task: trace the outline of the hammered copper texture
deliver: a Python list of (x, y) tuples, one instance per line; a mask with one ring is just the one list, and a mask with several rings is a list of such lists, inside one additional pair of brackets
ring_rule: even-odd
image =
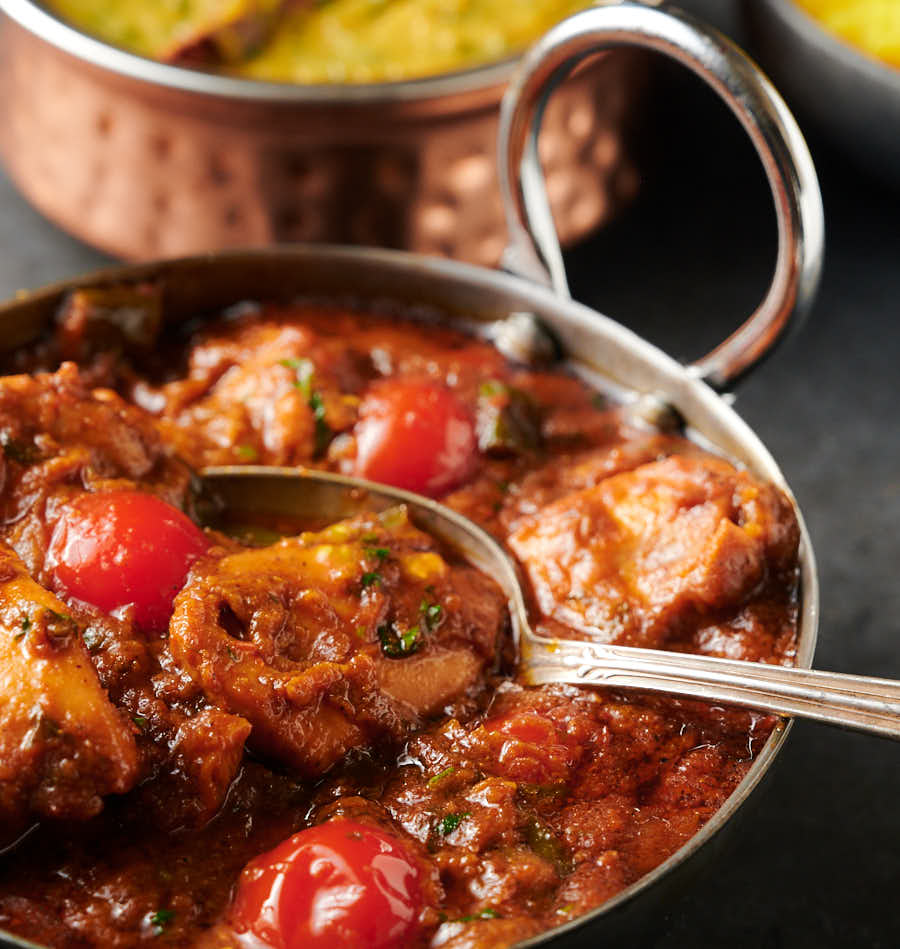
[[(369, 106), (249, 101), (204, 95), (138, 81), (77, 59), (5, 19), (0, 24), (0, 93), (6, 114), (0, 128), (0, 152), (12, 178), (35, 206), (65, 229), (91, 244), (128, 260), (291, 241), (322, 241), (399, 247), (495, 265), (505, 244), (505, 228), (494, 170), (499, 86), (444, 99)], [(637, 191), (638, 181), (624, 135), (644, 85), (645, 61), (625, 50), (607, 54), (564, 84), (549, 102), (540, 141), (549, 194), (563, 242), (572, 243), (608, 218)]]

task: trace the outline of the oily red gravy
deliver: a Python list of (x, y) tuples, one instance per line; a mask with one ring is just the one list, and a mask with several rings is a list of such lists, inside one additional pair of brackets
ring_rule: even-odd
[[(445, 328), (329, 305), (247, 306), (179, 335), (162, 335), (155, 287), (73, 293), (46, 341), (10, 358), (0, 382), (0, 696), (0, 827), (7, 849), (0, 859), (0, 927), (47, 946), (434, 946), (475, 949), (507, 946), (594, 909), (663, 861), (703, 826), (740, 782), (775, 724), (770, 716), (687, 701), (572, 687), (524, 688), (516, 680), (503, 598), (497, 586), (417, 528), (402, 509), (300, 533), (298, 525), (268, 522), (202, 533), (190, 524), (202, 506), (190, 470), (213, 464), (307, 465), (369, 477), (434, 495), (494, 533), (518, 559), (536, 629), (550, 635), (781, 663), (793, 660), (797, 619), (797, 522), (783, 493), (678, 436), (637, 428), (620, 409), (571, 374), (512, 366), (487, 343)], [(80, 545), (107, 524), (108, 561), (92, 561)], [(162, 593), (144, 582), (158, 570), (175, 572)], [(131, 578), (118, 599), (104, 600), (121, 576)], [(162, 548), (140, 548), (158, 534)]]

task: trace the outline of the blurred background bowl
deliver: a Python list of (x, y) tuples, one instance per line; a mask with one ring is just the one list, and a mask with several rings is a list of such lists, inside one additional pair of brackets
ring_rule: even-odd
[(799, 117), (815, 125), (862, 168), (900, 188), (900, 69), (879, 61), (833, 34), (791, 0), (744, 0), (743, 6), (752, 45), (763, 66)]
[[(516, 61), (510, 60), (426, 79), (365, 85), (299, 86), (233, 78), (151, 62), (105, 44), (66, 25), (31, 0), (0, 0), (0, 95), (6, 113), (0, 127), (0, 155), (13, 181), (36, 207), (71, 234), (120, 258), (137, 259), (291, 241), (324, 241), (397, 247), (495, 265), (507, 241), (496, 177), (494, 156), (499, 101)], [(549, 104), (540, 143), (551, 202), (562, 240), (569, 245), (611, 218), (637, 191), (639, 181), (632, 155), (633, 129), (647, 74), (647, 58), (629, 49), (603, 55), (560, 87)]]

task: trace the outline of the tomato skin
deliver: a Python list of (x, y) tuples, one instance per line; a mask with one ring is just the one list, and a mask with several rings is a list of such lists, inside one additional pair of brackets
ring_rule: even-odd
[(477, 439), (472, 414), (449, 387), (431, 381), (390, 379), (375, 383), (364, 397), (355, 431), (357, 443), (355, 475), (409, 490), (430, 495), (438, 495), (462, 483), (473, 472), (478, 456)]
[(135, 623), (145, 632), (161, 632), (168, 627), (174, 597), (183, 585), (190, 565), (208, 550), (209, 542), (204, 533), (181, 511), (154, 495), (138, 491), (118, 490), (81, 495), (69, 505), (56, 524), (48, 550), (48, 563), (59, 586), (66, 593), (108, 613), (133, 603)]
[(374, 826), (338, 817), (300, 832), (250, 862), (242, 872), (228, 918), (235, 932), (253, 937), (273, 949), (397, 949), (408, 944), (419, 929), (419, 916), (423, 905), (421, 869), (398, 838)]

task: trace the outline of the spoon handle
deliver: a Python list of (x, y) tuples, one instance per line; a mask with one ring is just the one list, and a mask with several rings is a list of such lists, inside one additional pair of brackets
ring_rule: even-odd
[(781, 715), (807, 718), (895, 739), (900, 738), (900, 681), (709, 657), (613, 645), (524, 637), (522, 642), (521, 673), (528, 684), (564, 683), (667, 692), (710, 702), (744, 706)]

